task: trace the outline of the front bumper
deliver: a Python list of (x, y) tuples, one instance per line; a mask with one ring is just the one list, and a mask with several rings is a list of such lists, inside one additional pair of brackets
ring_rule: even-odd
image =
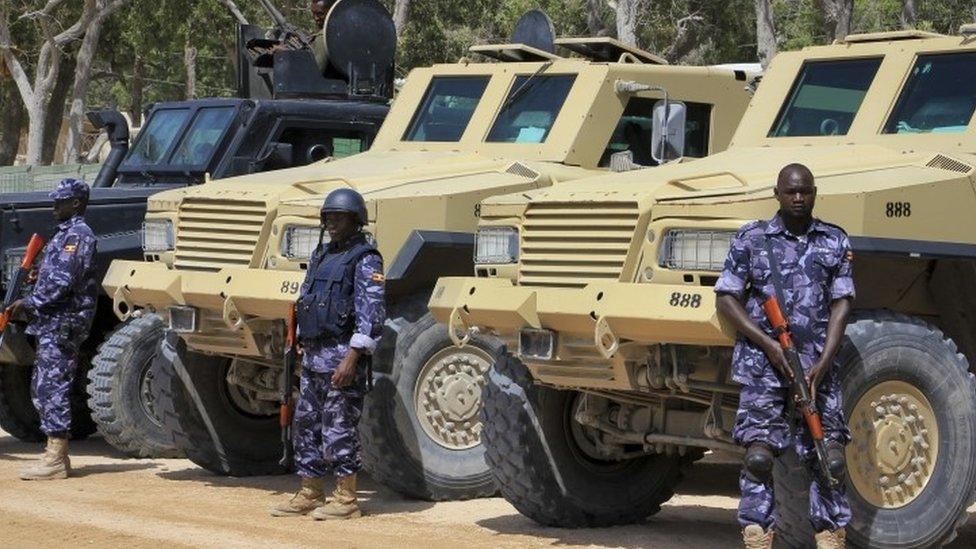
[(630, 358), (646, 357), (646, 346), (663, 343), (708, 346), (731, 346), (733, 330), (717, 313), (712, 287), (698, 285), (606, 282), (592, 283), (581, 289), (516, 286), (508, 279), (461, 277), (448, 277), (439, 279), (429, 303), (430, 310), (438, 321), (448, 325), (450, 334), (456, 343), (463, 343), (473, 327), (497, 335), (509, 343), (516, 341), (518, 333), (523, 328), (547, 329), (556, 332), (556, 350), (552, 361), (524, 360), (540, 381), (561, 385), (585, 385), (626, 389), (633, 385), (626, 377), (622, 362)]
[(305, 273), (300, 271), (279, 271), (245, 268), (225, 268), (215, 272), (174, 271), (162, 263), (134, 261), (113, 261), (105, 277), (103, 286), (112, 299), (116, 315), (124, 320), (139, 308), (147, 308), (165, 314), (170, 305), (191, 306), (200, 309), (199, 333), (183, 336), (188, 345), (198, 350), (249, 355), (259, 354), (254, 341), (254, 320), (279, 320), (287, 318), (290, 307), (296, 300)]

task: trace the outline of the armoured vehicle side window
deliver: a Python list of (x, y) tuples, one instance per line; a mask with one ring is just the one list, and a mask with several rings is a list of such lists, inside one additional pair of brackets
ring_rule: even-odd
[(232, 120), (235, 111), (234, 107), (228, 106), (226, 107), (213, 107), (200, 109), (194, 118), (189, 130), (184, 136), (170, 161), (171, 165), (187, 165), (194, 166), (206, 163), (209, 159)]
[(541, 143), (545, 141), (552, 126), (560, 111), (575, 80), (575, 75), (534, 76), (525, 75), (517, 77), (496, 118), (487, 138), (487, 142), (528, 143)]
[(126, 159), (123, 165), (130, 166), (152, 165), (162, 162), (165, 154), (170, 148), (189, 115), (189, 111), (181, 109), (158, 110), (140, 132), (137, 141)]
[(772, 127), (768, 137), (817, 136), (846, 135), (881, 63), (882, 58), (870, 58), (835, 61), (806, 62), (796, 80), (785, 104)]
[(919, 56), (900, 95), (895, 107), (883, 130), (885, 134), (922, 133), (951, 133), (966, 131), (976, 107), (976, 53), (969, 53), (926, 55)]
[(302, 126), (286, 128), (277, 139), (278, 142), (291, 144), (294, 155), (294, 165), (305, 165), (327, 157), (342, 158), (360, 153), (367, 148), (368, 143), (364, 136), (354, 131), (325, 128), (313, 128)]
[(484, 76), (476, 77), (435, 77), (432, 81), (404, 136), (405, 141), (453, 142), (460, 140), (489, 82), (489, 77)]
[[(656, 166), (657, 162), (653, 159), (651, 150), (653, 121), (652, 120), (654, 105), (660, 100), (645, 98), (631, 98), (628, 103), (612, 134), (609, 142), (599, 162), (599, 167), (608, 167), (610, 163), (610, 156), (615, 153), (630, 150), (633, 154), (633, 162), (645, 166)], [(710, 121), (712, 105), (692, 102), (682, 102), (686, 107), (685, 146), (684, 156), (699, 158), (707, 155), (709, 146)]]

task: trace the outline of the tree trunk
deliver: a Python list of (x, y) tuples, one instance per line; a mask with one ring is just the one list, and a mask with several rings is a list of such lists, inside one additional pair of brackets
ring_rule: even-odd
[(853, 0), (818, 0), (818, 4), (822, 12), (824, 19), (824, 27), (823, 31), (828, 38), (836, 40), (842, 39), (849, 35), (851, 30), (851, 23), (853, 8)]
[(410, 0), (395, 0), (393, 19), (396, 30), (397, 36), (401, 36), (408, 22), (409, 16)]
[(773, 14), (771, 6), (770, 0), (755, 0), (755, 6), (757, 30), (757, 56), (764, 70), (777, 52), (776, 33)]
[(0, 113), (0, 166), (11, 166), (15, 161), (25, 120), (23, 103), (13, 83), (0, 84), (0, 98), (4, 107)]
[(133, 127), (140, 127), (142, 123), (143, 91), (144, 91), (143, 68), (143, 61), (141, 56), (136, 55), (133, 64), (132, 75), (130, 81), (130, 93), (131, 99), (128, 110)]
[(64, 116), (67, 102), (71, 89), (72, 78), (75, 70), (75, 60), (66, 57), (62, 62), (55, 84), (51, 92), (47, 108), (41, 158), (41, 164), (46, 165), (54, 164), (57, 147), (60, 140), (62, 126), (64, 122)]
[(636, 29), (636, 20), (638, 0), (617, 0), (616, 5), (616, 17), (617, 39), (624, 43), (633, 46), (637, 46)]
[(196, 67), (197, 49), (191, 45), (188, 37), (184, 49), (184, 62), (186, 70), (186, 80), (185, 99), (189, 100), (196, 98)]
[(902, 9), (900, 17), (901, 26), (905, 29), (911, 29), (915, 28), (917, 21), (917, 12), (914, 0), (902, 0)]
[(91, 22), (80, 47), (77, 58), (68, 117), (68, 136), (63, 158), (64, 163), (76, 163), (81, 161), (81, 152), (85, 105), (84, 101), (87, 94), (91, 79), (92, 65), (99, 40), (104, 18), (96, 18)]
[(26, 164), (32, 166), (41, 164), (41, 153), (43, 146), (44, 139), (46, 106), (42, 101), (33, 101), (26, 106), (28, 118), (28, 133), (26, 147)]
[(605, 0), (586, 0), (586, 17), (588, 30), (591, 36), (604, 36), (612, 34), (610, 30), (607, 26), (603, 18), (603, 8), (605, 4)]

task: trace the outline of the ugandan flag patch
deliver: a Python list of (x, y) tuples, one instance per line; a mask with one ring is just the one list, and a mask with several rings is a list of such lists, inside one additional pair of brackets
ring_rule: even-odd
[(851, 249), (846, 252), (846, 258), (848, 262), (853, 262), (854, 258), (854, 253)]
[(371, 278), (372, 281), (378, 283), (384, 283), (385, 281), (385, 277), (383, 274), (379, 273), (374, 273)]
[(71, 254), (76, 252), (77, 246), (76, 244), (66, 244), (63, 249), (63, 252), (66, 253)]

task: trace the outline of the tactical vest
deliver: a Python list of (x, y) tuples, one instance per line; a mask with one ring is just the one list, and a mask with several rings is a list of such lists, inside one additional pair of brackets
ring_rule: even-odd
[(355, 305), (354, 301), (355, 269), (360, 259), (368, 253), (379, 253), (362, 235), (352, 236), (350, 247), (342, 251), (328, 252), (315, 256), (309, 266), (308, 289), (297, 301), (296, 311), (300, 340), (320, 339), (348, 342), (355, 330)]

